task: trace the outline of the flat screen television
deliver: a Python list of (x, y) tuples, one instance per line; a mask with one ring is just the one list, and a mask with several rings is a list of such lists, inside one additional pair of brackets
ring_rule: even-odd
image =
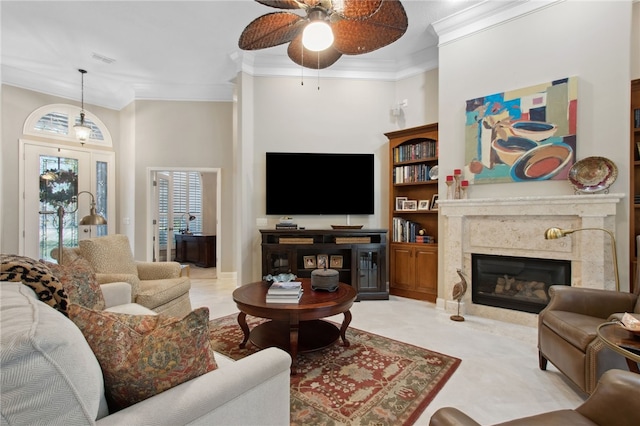
[(300, 153), (266, 152), (266, 215), (340, 215), (344, 214), (363, 215), (374, 214), (374, 154), (322, 153)]

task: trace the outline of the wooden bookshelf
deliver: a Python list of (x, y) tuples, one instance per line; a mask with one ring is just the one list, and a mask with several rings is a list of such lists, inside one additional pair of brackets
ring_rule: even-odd
[(637, 262), (637, 255), (640, 248), (637, 244), (636, 236), (640, 235), (640, 78), (631, 82), (630, 125), (630, 157), (631, 161), (630, 168), (630, 193), (632, 197), (630, 200), (630, 214), (629, 218), (630, 230), (629, 250), (630, 264), (630, 289), (632, 292), (639, 283), (634, 282), (636, 274)]
[[(427, 125), (393, 132), (385, 133), (389, 141), (390, 170), (389, 183), (389, 280), (389, 289), (391, 294), (410, 298), (435, 302), (437, 296), (438, 242), (438, 210), (433, 206), (434, 196), (438, 196), (438, 181), (431, 172), (438, 166), (438, 124)], [(407, 201), (416, 201), (415, 211), (413, 203), (401, 203), (399, 197), (406, 197)], [(419, 209), (420, 205), (428, 201), (429, 209)], [(425, 235), (419, 234), (422, 229)]]

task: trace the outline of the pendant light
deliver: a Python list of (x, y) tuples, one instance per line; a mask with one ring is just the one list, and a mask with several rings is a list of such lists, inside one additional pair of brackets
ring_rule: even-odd
[(74, 124), (74, 129), (76, 138), (80, 141), (86, 141), (89, 137), (91, 133), (91, 128), (85, 123), (84, 100), (84, 75), (88, 71), (81, 69), (77, 70), (81, 73), (81, 83), (82, 89), (81, 102), (80, 123), (75, 125)]

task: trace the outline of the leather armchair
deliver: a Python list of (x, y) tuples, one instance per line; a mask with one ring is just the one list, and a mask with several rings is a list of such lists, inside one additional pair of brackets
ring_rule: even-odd
[(608, 320), (621, 317), (624, 312), (640, 312), (640, 304), (637, 285), (635, 294), (605, 290), (560, 286), (551, 286), (549, 290), (550, 301), (546, 308), (540, 312), (538, 319), (539, 368), (545, 371), (548, 360), (584, 392), (591, 394), (603, 373), (613, 368), (628, 369), (624, 357), (607, 348), (597, 336), (597, 327)]
[[(567, 409), (554, 411), (505, 422), (498, 424), (503, 426), (510, 425), (546, 426), (551, 425), (604, 425), (631, 426), (640, 424), (640, 411), (637, 406), (640, 396), (640, 375), (627, 371), (614, 369), (605, 372), (595, 390), (585, 402), (574, 410)], [(479, 426), (480, 424), (456, 408), (450, 407), (445, 407), (436, 411), (430, 421), (429, 426)]]
[[(83, 240), (79, 241), (79, 247), (63, 249), (63, 264), (71, 264), (79, 257), (85, 258), (95, 272), (97, 281), (101, 284), (117, 282), (125, 282), (131, 284), (132, 303), (136, 303), (159, 313), (178, 317), (182, 317), (191, 312), (191, 305), (189, 295), (191, 285), (189, 277), (181, 277), (181, 265), (176, 262), (143, 262), (134, 260), (128, 238), (124, 235), (117, 234)], [(57, 250), (53, 250), (52, 256), (57, 259)]]

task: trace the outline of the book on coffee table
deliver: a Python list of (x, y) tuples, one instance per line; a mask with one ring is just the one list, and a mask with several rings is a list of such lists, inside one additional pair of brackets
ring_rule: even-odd
[(274, 282), (267, 291), (266, 300), (269, 303), (298, 303), (303, 291), (301, 282)]
[(267, 292), (268, 295), (298, 295), (302, 289), (302, 285), (301, 282), (295, 282), (274, 282), (269, 288)]
[(266, 299), (266, 303), (298, 303), (302, 295), (302, 290), (300, 290), (298, 294), (294, 295), (271, 295), (267, 294)]

